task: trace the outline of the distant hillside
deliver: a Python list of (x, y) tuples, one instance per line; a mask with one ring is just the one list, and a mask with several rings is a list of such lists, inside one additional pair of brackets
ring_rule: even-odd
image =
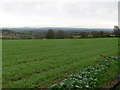
[(44, 27), (40, 28), (30, 27), (21, 27), (17, 28), (2, 28), (2, 30), (7, 30), (5, 29), (10, 30), (15, 31), (13, 30), (18, 31), (27, 31), (25, 30), (32, 31), (34, 30), (39, 31), (45, 31), (50, 29), (55, 30), (66, 30), (64, 31), (68, 30), (72, 31), (70, 30), (75, 31), (88, 31), (86, 30), (91, 31), (106, 31), (111, 32), (112, 30), (113, 29), (109, 29), (95, 28), (72, 28), (58, 27)]

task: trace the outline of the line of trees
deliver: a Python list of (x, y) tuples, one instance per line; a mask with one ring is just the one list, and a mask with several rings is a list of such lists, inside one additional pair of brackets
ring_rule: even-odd
[(47, 39), (61, 39), (68, 38), (72, 38), (72, 34), (62, 31), (64, 30), (59, 30), (55, 32), (55, 31), (50, 29), (49, 31), (48, 29), (48, 31), (45, 36), (46, 36)]
[(69, 33), (62, 30), (55, 31), (51, 29), (47, 31), (46, 36), (45, 34), (45, 38), (50, 39), (57, 39), (72, 38), (97, 38), (112, 37), (120, 37), (120, 28), (118, 26), (114, 26), (113, 31), (113, 32), (98, 31), (87, 32), (83, 31), (72, 33), (74, 32), (69, 32)]
[(97, 38), (112, 37), (120, 37), (120, 28), (118, 26), (114, 26), (113, 31), (114, 32), (99, 31), (95, 30), (97, 31), (84, 31), (76, 30), (78, 31), (72, 30), (53, 30), (51, 29), (47, 31), (42, 30), (44, 31), (38, 31), (32, 30), (34, 31), (28, 31), (18, 32), (4, 29), (2, 32), (2, 38), (4, 39), (8, 38), (6, 39), (11, 38), (16, 39), (16, 37), (20, 39), (68, 39), (66, 38), (70, 39), (74, 38), (72, 39), (87, 38)]
[(62, 30), (55, 31), (50, 29), (50, 31), (49, 29), (45, 36), (47, 39), (58, 39), (71, 38), (99, 38), (106, 37), (110, 37), (111, 33), (102, 31), (96, 31), (88, 32), (84, 32), (82, 31), (78, 33), (79, 32), (75, 33), (72, 33), (74, 32), (70, 33), (66, 32)]

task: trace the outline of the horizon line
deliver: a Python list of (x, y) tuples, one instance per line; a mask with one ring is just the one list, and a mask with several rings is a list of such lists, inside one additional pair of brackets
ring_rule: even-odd
[[(92, 28), (97, 29), (112, 29), (114, 28), (101, 27), (76, 27), (68, 26), (70, 27), (66, 26), (68, 27), (64, 26), (20, 26), (16, 27), (0, 27), (1, 28), (89, 28), (94, 29)], [(114, 26), (113, 25), (113, 27), (114, 27)]]

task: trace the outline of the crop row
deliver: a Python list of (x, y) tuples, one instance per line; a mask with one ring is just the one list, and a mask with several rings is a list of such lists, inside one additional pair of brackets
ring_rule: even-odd
[[(105, 58), (105, 59), (101, 61), (97, 61), (98, 63), (97, 65), (93, 66), (89, 66), (85, 68), (82, 69), (79, 73), (75, 75), (71, 75), (69, 78), (62, 81), (58, 84), (55, 84), (50, 87), (51, 88), (66, 88), (73, 89), (88, 88), (99, 88), (103, 87), (104, 84), (109, 80), (110, 80), (116, 76), (117, 75), (117, 71), (118, 57), (108, 57), (110, 58)], [(105, 80), (106, 82), (104, 82)], [(103, 82), (105, 83), (102, 83)]]

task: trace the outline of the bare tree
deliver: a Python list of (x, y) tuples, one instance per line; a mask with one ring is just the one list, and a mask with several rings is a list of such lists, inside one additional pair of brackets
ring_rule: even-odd
[(46, 34), (46, 38), (49, 39), (55, 39), (55, 32), (54, 31), (50, 29), (50, 31), (49, 29), (47, 33)]
[(120, 37), (120, 28), (118, 26), (114, 26), (113, 30), (113, 34), (117, 37)]
[(56, 38), (59, 39), (64, 39), (64, 31), (60, 30), (59, 29), (56, 33)]

